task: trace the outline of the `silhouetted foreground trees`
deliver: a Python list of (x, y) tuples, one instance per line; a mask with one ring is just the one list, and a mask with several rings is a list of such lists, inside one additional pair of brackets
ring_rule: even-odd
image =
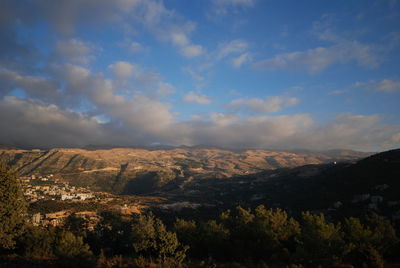
[[(151, 214), (135, 216), (124, 216), (115, 212), (103, 212), (100, 220), (93, 231), (86, 230), (84, 220), (73, 215), (69, 217), (62, 228), (47, 228), (30, 226), (22, 220), (25, 208), (15, 176), (10, 170), (5, 169), (0, 172), (1, 187), (0, 212), (0, 243), (1, 248), (0, 267), (97, 267), (101, 268), (116, 267), (294, 267), (333, 267), (346, 264), (356, 267), (383, 267), (385, 262), (390, 261), (398, 262), (399, 240), (392, 224), (387, 220), (377, 215), (373, 214), (362, 219), (349, 218), (339, 222), (332, 222), (326, 219), (324, 215), (305, 212), (296, 220), (281, 209), (268, 209), (261, 205), (253, 210), (240, 207), (223, 212), (217, 219), (206, 221), (192, 221), (177, 219), (171, 228), (167, 228), (162, 221)], [(12, 210), (13, 205), (8, 202), (14, 202), (17, 213)]]
[(399, 241), (394, 228), (389, 221), (375, 214), (365, 218), (363, 222), (356, 218), (349, 218), (343, 222), (333, 223), (326, 220), (323, 214), (312, 214), (308, 212), (304, 212), (298, 222), (284, 211), (279, 209), (267, 209), (263, 206), (259, 206), (253, 211), (238, 207), (234, 210), (222, 213), (219, 220), (198, 223), (193, 221), (177, 220), (174, 227), (180, 241), (190, 247), (188, 252), (189, 256), (199, 259), (212, 259), (221, 262), (231, 262), (244, 263), (251, 267), (259, 265), (267, 265), (271, 267), (330, 267), (346, 263), (359, 267), (383, 267), (383, 260), (395, 257), (399, 246)]
[(111, 267), (334, 267), (335, 265), (350, 264), (356, 267), (382, 267), (385, 261), (394, 259), (399, 248), (399, 241), (394, 228), (389, 221), (377, 215), (371, 215), (362, 220), (350, 217), (342, 222), (333, 223), (326, 220), (323, 214), (313, 214), (306, 212), (297, 220), (289, 216), (285, 211), (278, 209), (267, 209), (262, 205), (253, 210), (238, 207), (233, 210), (222, 213), (218, 219), (204, 222), (189, 221), (177, 219), (170, 231), (161, 220), (151, 214), (129, 217), (112, 212), (105, 212), (93, 232), (85, 231), (83, 223), (70, 218), (68, 225), (62, 228), (44, 228), (27, 226), (21, 234), (17, 236), (14, 249), (4, 253), (8, 257), (2, 257), (1, 262), (9, 267), (47, 267)]
[(22, 189), (17, 175), (5, 164), (0, 162), (0, 251), (8, 249), (12, 249), (15, 245), (15, 238), (24, 230), (24, 220), (23, 216), (26, 212), (26, 203), (24, 199)]

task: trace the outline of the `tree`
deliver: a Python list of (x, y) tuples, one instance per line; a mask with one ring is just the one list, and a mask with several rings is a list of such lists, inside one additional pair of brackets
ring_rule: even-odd
[(383, 257), (390, 254), (398, 240), (395, 230), (389, 221), (375, 214), (368, 216), (364, 225), (358, 218), (352, 218), (346, 219), (344, 224), (345, 240), (349, 248), (349, 253), (346, 257), (347, 260), (353, 264), (358, 266), (379, 267), (383, 267)]
[(145, 257), (156, 258), (163, 262), (168, 259), (172, 259), (179, 264), (184, 260), (186, 251), (189, 248), (181, 245), (177, 238), (176, 233), (167, 231), (165, 226), (160, 219), (155, 218), (152, 214), (148, 215), (140, 215), (132, 225), (132, 233), (133, 249), (137, 254)]
[(255, 219), (252, 224), (255, 235), (255, 245), (254, 252), (258, 254), (258, 259), (264, 255), (264, 258), (268, 258), (271, 263), (281, 262), (288, 263), (295, 250), (301, 231), (300, 224), (293, 218), (289, 217), (287, 213), (280, 209), (267, 209), (261, 205), (255, 209)]
[(296, 251), (296, 256), (299, 260), (301, 262), (307, 265), (307, 267), (317, 267), (321, 265), (325, 266), (328, 265), (332, 265), (340, 263), (347, 252), (347, 248), (344, 241), (340, 223), (336, 224), (327, 222), (323, 214), (315, 215), (308, 212), (302, 212), (302, 219), (300, 243)]
[(197, 258), (204, 258), (211, 257), (217, 259), (226, 259), (227, 255), (228, 255), (226, 251), (228, 247), (229, 231), (228, 229), (224, 228), (222, 224), (217, 223), (214, 219), (206, 222), (201, 222), (197, 223), (193, 221), (186, 221), (182, 219), (177, 219), (174, 225), (174, 228), (177, 234), (180, 241), (185, 244), (190, 246), (189, 253), (193, 256)]
[(390, 254), (395, 245), (399, 243), (399, 239), (397, 236), (396, 231), (390, 221), (374, 213), (366, 218), (366, 225), (371, 229), (373, 234), (371, 240), (372, 238), (374, 248), (383, 256)]
[[(193, 242), (197, 240), (197, 237), (198, 227), (196, 222), (192, 220), (193, 221), (187, 221), (183, 219), (177, 218), (174, 224), (174, 229), (180, 241), (188, 245)], [(191, 245), (191, 247), (191, 252), (193, 249)]]
[(57, 234), (55, 245), (55, 255), (62, 258), (68, 258), (87, 257), (92, 255), (88, 245), (84, 243), (82, 236), (75, 236), (72, 232), (66, 231), (62, 231)]
[(16, 173), (4, 163), (0, 163), (0, 249), (12, 249), (15, 245), (15, 240), (23, 231), (25, 223), (24, 217), (26, 213), (27, 209), (26, 203), (24, 199), (22, 188)]
[(100, 214), (101, 218), (100, 222), (95, 226), (95, 233), (88, 232), (87, 240), (91, 246), (91, 248), (97, 255), (101, 249), (104, 249), (106, 255), (115, 254), (127, 254), (131, 252), (130, 240), (131, 227), (131, 223), (130, 218), (126, 219), (123, 215), (117, 212), (113, 211), (105, 211)]
[(59, 230), (55, 236), (54, 251), (55, 256), (58, 258), (57, 265), (59, 267), (91, 267), (93, 264), (93, 255), (90, 250), (89, 245), (84, 242), (82, 237), (74, 235), (72, 232), (61, 230)]
[(55, 229), (52, 228), (48, 229), (31, 226), (29, 226), (21, 236), (18, 243), (20, 248), (26, 257), (30, 258), (41, 259), (50, 259), (55, 257), (54, 252), (54, 247), (56, 234)]
[(224, 212), (220, 215), (222, 226), (228, 230), (229, 235), (228, 239), (229, 241), (224, 248), (229, 250), (229, 254), (224, 254), (233, 260), (240, 261), (251, 260), (255, 262), (261, 261), (265, 261), (276, 264), (283, 263), (288, 263), (296, 248), (298, 238), (301, 232), (299, 223), (294, 219), (288, 216), (286, 212), (280, 209), (267, 209), (262, 204), (253, 210), (243, 208), (239, 206), (235, 208), (232, 212), (228, 210)]
[(64, 229), (69, 231), (76, 235), (82, 236), (83, 234), (84, 236), (84, 230), (87, 228), (88, 222), (87, 220), (78, 216), (74, 213), (72, 214), (66, 218), (64, 225)]

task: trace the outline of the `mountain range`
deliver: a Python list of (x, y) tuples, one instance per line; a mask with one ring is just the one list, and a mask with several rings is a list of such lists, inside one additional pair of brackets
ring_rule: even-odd
[(38, 176), (51, 174), (74, 185), (89, 187), (93, 190), (110, 192), (118, 194), (147, 194), (159, 191), (167, 186), (180, 184), (190, 184), (194, 181), (206, 179), (221, 179), (256, 174), (264, 171), (296, 167), (313, 164), (320, 164), (345, 161), (353, 161), (370, 155), (370, 153), (340, 150), (321, 152), (310, 152), (306, 151), (288, 152), (265, 150), (248, 150), (234, 151), (215, 148), (198, 147), (163, 148), (146, 149), (140, 148), (110, 148), (106, 149), (94, 148), (57, 148), (49, 150), (0, 149), (0, 159), (6, 162), (13, 167), (23, 176), (29, 176), (34, 175)]

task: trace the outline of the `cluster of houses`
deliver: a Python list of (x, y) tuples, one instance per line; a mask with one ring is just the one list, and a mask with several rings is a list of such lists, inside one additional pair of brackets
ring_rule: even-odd
[[(87, 201), (93, 201), (102, 203), (106, 203), (115, 201), (115, 198), (105, 198), (101, 195), (97, 195), (86, 188), (82, 188), (69, 185), (69, 183), (60, 181), (51, 174), (44, 176), (37, 176), (33, 175), (28, 177), (20, 177), (24, 185), (24, 195), (27, 200), (32, 203), (42, 200), (78, 201), (82, 202)], [(31, 223), (36, 226), (63, 226), (65, 223), (68, 217), (74, 214), (74, 216), (85, 220), (85, 229), (92, 231), (101, 218), (97, 211), (80, 211), (78, 212), (73, 210), (65, 210), (49, 213), (36, 213), (28, 216)], [(122, 214), (128, 215), (133, 214), (140, 214), (142, 209), (146, 207), (138, 204), (126, 205), (128, 204), (113, 204), (109, 209), (118, 211)]]
[(70, 186), (67, 182), (61, 182), (54, 178), (52, 174), (46, 176), (41, 176), (37, 178), (33, 175), (29, 177), (22, 177), (22, 180), (25, 184), (24, 196), (28, 201), (32, 203), (42, 199), (59, 200), (91, 200), (95, 197), (93, 193), (89, 190), (85, 188), (79, 188), (74, 186)]

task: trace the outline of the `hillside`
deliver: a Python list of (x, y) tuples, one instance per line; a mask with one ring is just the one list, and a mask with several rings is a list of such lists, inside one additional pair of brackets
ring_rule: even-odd
[(229, 208), (236, 205), (247, 207), (253, 207), (259, 204), (264, 204), (268, 207), (280, 207), (295, 213), (306, 210), (320, 211), (333, 216), (362, 216), (369, 212), (376, 212), (400, 221), (400, 149), (397, 149), (373, 155), (355, 162), (335, 163), (306, 165), (300, 167), (269, 170), (254, 174), (234, 177), (228, 180), (218, 180), (214, 179), (197, 181), (191, 184), (187, 184), (164, 192), (159, 195), (180, 201), (189, 201), (193, 203), (206, 203), (219, 208)]
[(5, 160), (23, 176), (52, 174), (78, 186), (89, 186), (94, 190), (98, 190), (128, 194), (151, 193), (167, 185), (208, 178), (228, 178), (259, 173), (266, 170), (274, 170), (280, 168), (290, 168), (312, 164), (320, 164), (345, 160), (354, 160), (369, 154), (349, 151), (338, 151), (327, 153), (301, 153), (277, 152), (266, 150), (246, 150), (238, 152), (213, 148), (174, 148), (166, 150), (156, 150), (125, 148), (101, 149), (75, 149), (59, 148), (48, 150), (32, 150), (0, 149), (0, 159)]

